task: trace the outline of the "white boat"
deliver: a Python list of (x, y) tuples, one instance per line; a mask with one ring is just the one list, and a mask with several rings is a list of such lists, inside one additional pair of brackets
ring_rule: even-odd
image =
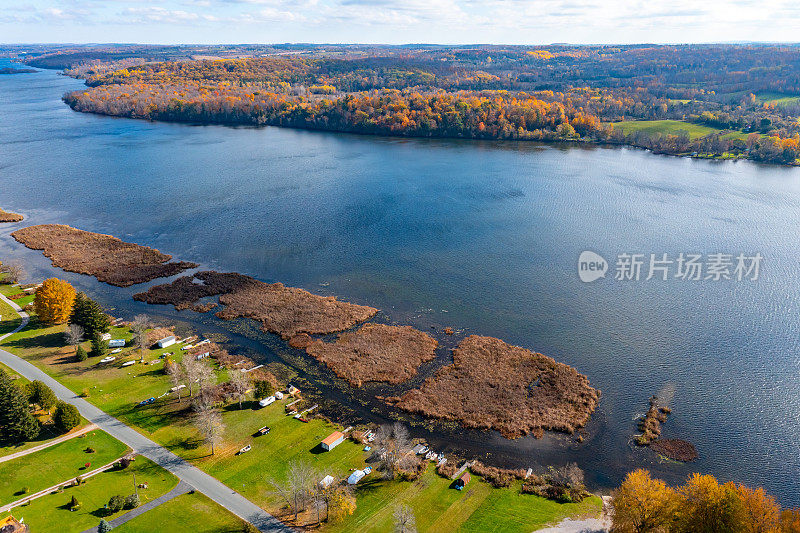
[(242, 454), (248, 452), (252, 449), (251, 446), (252, 445), (247, 445), (239, 450), (239, 454)]
[(110, 351), (111, 354), (117, 354), (121, 352), (122, 350), (121, 348), (117, 348), (115, 349)]
[(108, 363), (113, 361), (117, 358), (113, 356), (109, 356), (104, 358), (99, 361), (101, 363)]
[(127, 367), (135, 364), (136, 361), (134, 360), (130, 361), (129, 361), (122, 364), (121, 367)]

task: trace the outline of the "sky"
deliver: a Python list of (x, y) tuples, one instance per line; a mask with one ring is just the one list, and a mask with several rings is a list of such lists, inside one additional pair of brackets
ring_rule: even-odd
[(679, 0), (673, 1), (551, 0), (124, 0), (0, 0), (0, 43), (97, 43), (126, 42), (164, 44), (185, 43), (382, 43), (389, 44), (420, 43), (462, 44), (467, 43), (521, 44), (574, 43), (673, 43), (751, 41), (800, 42), (800, 2), (781, 0)]

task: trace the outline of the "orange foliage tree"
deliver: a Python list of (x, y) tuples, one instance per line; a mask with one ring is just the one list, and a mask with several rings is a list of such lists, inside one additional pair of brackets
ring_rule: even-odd
[(40, 287), (36, 290), (34, 305), (36, 312), (42, 322), (50, 324), (62, 324), (67, 322), (71, 313), (76, 294), (75, 289), (66, 281), (55, 278), (51, 278), (44, 281)]

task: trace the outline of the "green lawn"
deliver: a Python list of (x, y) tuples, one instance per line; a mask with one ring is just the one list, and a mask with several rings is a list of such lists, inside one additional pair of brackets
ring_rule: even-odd
[(15, 310), (8, 304), (4, 301), (0, 300), (0, 336), (13, 330), (21, 324), (21, 319)]
[[(348, 440), (329, 452), (323, 452), (317, 444), (338, 427), (320, 419), (312, 419), (306, 424), (284, 414), (285, 399), (262, 409), (254, 409), (254, 402), (246, 402), (242, 410), (235, 403), (223, 409), (223, 420), (226, 427), (224, 441), (212, 456), (193, 426), (188, 402), (169, 395), (149, 406), (137, 408), (134, 403), (151, 396), (158, 397), (169, 389), (170, 384), (160, 365), (136, 365), (121, 369), (118, 364), (99, 366), (95, 357), (79, 363), (62, 346), (61, 327), (41, 328), (34, 321), (31, 327), (7, 339), (3, 346), (37, 365), (76, 392), (87, 391), (89, 401), (129, 424), (271, 512), (280, 514), (283, 504), (272, 487), (271, 481), (283, 482), (290, 462), (299, 460), (313, 467), (321, 478), (328, 474), (338, 479), (346, 478), (352, 469), (364, 467), (368, 454), (360, 444)], [(373, 473), (357, 486), (357, 512), (342, 524), (328, 524), (323, 528), (338, 531), (385, 531), (392, 528), (392, 512), (403, 501), (415, 508), (419, 531), (479, 530), (490, 526), (496, 531), (531, 531), (535, 526), (556, 522), (569, 515), (599, 514), (601, 506), (600, 498), (593, 498), (579, 505), (561, 505), (533, 496), (519, 494), (519, 484), (512, 488), (495, 490), (475, 476), (468, 489), (461, 492), (449, 488), (451, 481), (441, 478), (430, 468), (416, 483), (382, 481)], [(253, 437), (254, 433), (265, 424), (273, 429), (267, 436)], [(128, 330), (116, 329), (112, 333), (113, 338), (130, 337)], [(251, 452), (236, 456), (238, 450), (248, 444), (252, 446)], [(179, 357), (181, 350), (173, 346), (167, 349)], [(161, 351), (146, 354), (146, 360), (154, 359)], [(226, 373), (219, 370), (218, 379), (226, 379)]]
[(777, 106), (792, 104), (796, 104), (800, 102), (800, 96), (794, 95), (788, 95), (779, 93), (763, 92), (756, 95), (758, 100), (762, 103), (769, 104), (773, 104)]
[(192, 524), (191, 529), (192, 533), (228, 533), (240, 531), (241, 520), (237, 517), (205, 496), (199, 493), (181, 495), (153, 509), (114, 529), (117, 533), (134, 533), (164, 531), (180, 531), (188, 524)]
[[(0, 502), (9, 503), (41, 490), (70, 480), (82, 474), (104, 465), (122, 456), (128, 448), (124, 445), (99, 429), (55, 445), (46, 449), (9, 461), (0, 463)], [(88, 453), (84, 451), (88, 447), (94, 448), (95, 453)], [(84, 467), (85, 463), (92, 463), (88, 469)], [(29, 489), (23, 492), (23, 488)]]
[[(148, 489), (138, 489), (142, 504), (162, 495), (177, 486), (177, 478), (145, 458), (139, 456), (126, 470), (110, 470), (90, 478), (81, 486), (68, 488), (39, 498), (27, 505), (15, 508), (11, 513), (18, 519), (23, 519), (33, 532), (42, 533), (77, 533), (97, 525), (101, 518), (112, 519), (123, 514), (126, 510), (108, 517), (104, 508), (110, 497), (117, 494), (126, 496), (134, 492), (134, 473), (137, 484), (148, 483)], [(72, 512), (67, 506), (73, 494), (82, 506), (78, 511)], [(10, 513), (3, 513), (0, 517), (5, 517)]]
[(675, 120), (645, 120), (637, 121), (627, 121), (611, 123), (616, 128), (620, 128), (626, 134), (638, 131), (643, 131), (649, 133), (657, 133), (677, 135), (681, 131), (686, 131), (692, 140), (701, 137), (714, 133), (720, 132), (721, 130), (707, 126)]

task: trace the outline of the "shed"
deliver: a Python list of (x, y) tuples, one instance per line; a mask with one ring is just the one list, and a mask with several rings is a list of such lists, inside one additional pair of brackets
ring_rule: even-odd
[(469, 472), (464, 472), (460, 478), (455, 481), (454, 486), (457, 490), (461, 490), (471, 481), (471, 477)]
[(321, 442), (321, 446), (324, 450), (329, 451), (336, 447), (338, 445), (343, 442), (344, 438), (344, 434), (339, 431), (335, 431), (327, 437)]
[(323, 488), (327, 488), (336, 480), (330, 475), (326, 475), (319, 483), (319, 485)]
[(157, 341), (156, 345), (160, 348), (165, 348), (169, 346), (174, 345), (176, 342), (176, 337), (174, 336), (168, 336)]
[(112, 339), (114, 340), (110, 340), (108, 344), (109, 348), (120, 348), (124, 347), (126, 343), (125, 339)]
[(364, 471), (360, 470), (355, 470), (347, 479), (347, 483), (351, 485), (355, 485), (356, 484), (366, 475)]

